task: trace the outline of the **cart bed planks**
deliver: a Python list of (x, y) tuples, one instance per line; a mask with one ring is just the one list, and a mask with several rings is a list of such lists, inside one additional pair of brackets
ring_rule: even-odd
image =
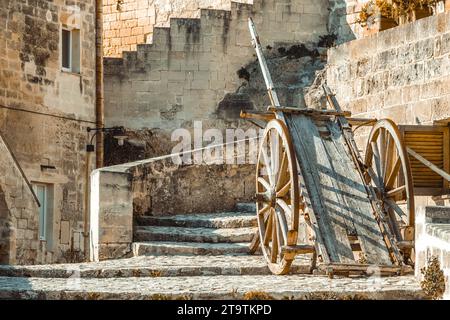
[(304, 115), (291, 113), (285, 115), (288, 128), (291, 133), (296, 154), (312, 208), (313, 213), (316, 217), (326, 250), (332, 263), (356, 263), (349, 240), (349, 236), (357, 236), (359, 240), (368, 263), (391, 265), (392, 262), (381, 232), (373, 214), (373, 209), (363, 182), (352, 160), (341, 129), (336, 121), (331, 119), (325, 123), (330, 135), (321, 134), (314, 120)]

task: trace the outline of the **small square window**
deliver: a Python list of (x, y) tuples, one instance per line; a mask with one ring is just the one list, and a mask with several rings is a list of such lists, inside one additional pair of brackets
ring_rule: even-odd
[(80, 30), (76, 29), (64, 29), (63, 27), (61, 35), (61, 62), (62, 70), (67, 72), (80, 73)]

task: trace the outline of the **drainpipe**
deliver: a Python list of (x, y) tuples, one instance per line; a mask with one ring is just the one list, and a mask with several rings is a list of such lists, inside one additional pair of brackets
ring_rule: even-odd
[[(104, 128), (104, 108), (103, 85), (103, 14), (103, 0), (95, 0), (95, 63), (96, 67), (95, 76), (95, 84), (96, 88), (95, 103), (96, 128)], [(86, 165), (85, 178), (86, 180), (84, 202), (84, 228), (83, 232), (84, 240), (84, 251), (86, 261), (89, 261), (90, 235), (89, 232), (89, 221), (90, 217), (89, 212), (90, 188), (90, 155), (93, 150), (87, 149), (86, 152)], [(99, 168), (103, 166), (103, 139), (104, 135), (102, 130), (96, 131), (96, 145), (95, 149), (96, 153), (96, 168)]]
[[(96, 28), (96, 93), (96, 128), (104, 128), (104, 107), (103, 84), (103, 3), (102, 5), (103, 0), (96, 0), (96, 14), (95, 18)], [(99, 131), (96, 137), (96, 167), (99, 168), (103, 166), (103, 160), (104, 158), (103, 149), (104, 151), (103, 144), (104, 135), (102, 131)]]

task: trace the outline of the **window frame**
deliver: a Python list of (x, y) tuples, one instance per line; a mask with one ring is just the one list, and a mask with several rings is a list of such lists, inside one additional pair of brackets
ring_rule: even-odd
[[(39, 220), (38, 228), (39, 240), (43, 241), (47, 241), (47, 234), (48, 212), (48, 187), (46, 184), (40, 183), (33, 183), (34, 189), (38, 197), (40, 203), (39, 214)], [(42, 188), (43, 190), (43, 202), (39, 197), (39, 193), (38, 188)], [(41, 214), (43, 215), (42, 218), (42, 224), (41, 221)]]
[[(72, 73), (73, 62), (72, 59), (73, 59), (72, 55), (73, 47), (72, 49), (73, 43), (73, 34), (72, 32), (73, 28), (62, 26), (61, 31), (61, 69), (62, 71)], [(68, 52), (69, 58), (69, 66), (68, 68), (63, 66), (63, 59), (64, 61), (63, 52), (63, 36), (62, 38), (63, 31), (68, 31), (69, 35), (69, 48)]]

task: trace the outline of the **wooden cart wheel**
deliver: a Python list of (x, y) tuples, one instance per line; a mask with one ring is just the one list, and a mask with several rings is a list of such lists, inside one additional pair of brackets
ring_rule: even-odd
[(381, 201), (385, 212), (389, 215), (390, 227), (397, 241), (406, 261), (411, 257), (412, 247), (407, 247), (402, 249), (400, 245), (410, 241), (414, 240), (414, 234), (415, 212), (412, 174), (409, 160), (404, 143), (397, 126), (391, 119), (384, 119), (377, 122), (372, 129), (367, 143), (365, 158), (365, 164), (368, 169), (367, 182), (370, 182), (375, 189), (378, 196)]
[(266, 127), (258, 156), (256, 181), (257, 199), (257, 217), (261, 247), (270, 269), (275, 274), (284, 274), (288, 272), (294, 256), (285, 253), (282, 247), (296, 245), (298, 232), (299, 218), (299, 191), (297, 167), (295, 155), (291, 139), (287, 127), (282, 121), (276, 119), (270, 121)]

